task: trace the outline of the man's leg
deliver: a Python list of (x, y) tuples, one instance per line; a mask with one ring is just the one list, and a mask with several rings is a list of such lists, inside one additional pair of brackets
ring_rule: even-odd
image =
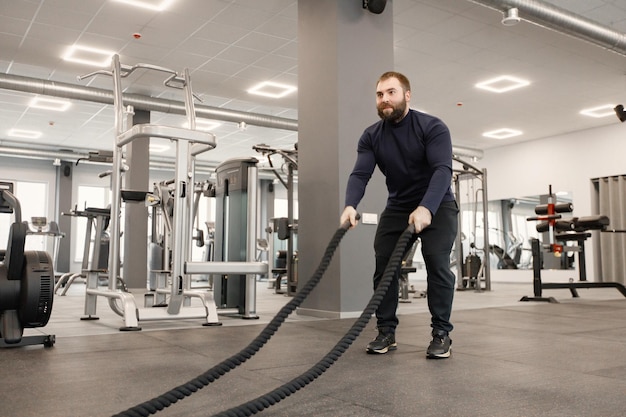
[[(396, 348), (395, 335), (395, 330), (399, 322), (396, 314), (398, 305), (399, 284), (398, 279), (401, 265), (399, 265), (387, 291), (382, 300), (376, 312), (378, 335), (376, 339), (368, 344), (367, 351), (371, 353), (385, 353)], [(376, 268), (374, 275), (374, 291), (380, 282), (399, 237), (408, 225), (408, 213), (390, 212), (385, 211), (381, 215), (374, 243)]]
[(420, 236), (422, 244), (422, 251), (427, 270), (427, 279), (428, 283), (427, 294), (428, 305), (431, 315), (431, 323), (433, 338), (428, 353), (428, 357), (448, 357), (450, 352), (449, 347), (451, 343), (448, 335), (453, 329), (450, 319), (455, 289), (455, 276), (450, 268), (450, 254), (457, 232), (458, 220), (457, 216), (458, 210), (455, 202), (443, 203), (435, 215), (431, 224)]

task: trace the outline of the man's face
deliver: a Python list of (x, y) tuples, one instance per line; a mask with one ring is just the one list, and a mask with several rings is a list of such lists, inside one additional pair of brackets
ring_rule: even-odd
[(410, 91), (404, 92), (404, 91), (398, 79), (394, 78), (389, 78), (378, 83), (376, 91), (376, 104), (379, 117), (384, 120), (390, 120), (396, 122), (402, 119), (408, 111), (408, 105), (410, 101)]

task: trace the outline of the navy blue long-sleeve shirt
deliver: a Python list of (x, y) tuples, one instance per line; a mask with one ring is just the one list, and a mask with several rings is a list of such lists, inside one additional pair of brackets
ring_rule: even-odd
[(414, 211), (420, 205), (427, 208), (434, 215), (443, 201), (453, 201), (454, 197), (451, 189), (452, 169), (452, 147), (449, 129), (439, 118), (411, 109), (407, 115), (398, 123), (382, 120), (368, 127), (361, 136), (357, 150), (358, 154), (356, 162), (348, 180), (345, 202), (347, 206), (357, 207), (365, 192), (366, 186), (377, 165), (385, 177), (388, 191), (387, 209)]

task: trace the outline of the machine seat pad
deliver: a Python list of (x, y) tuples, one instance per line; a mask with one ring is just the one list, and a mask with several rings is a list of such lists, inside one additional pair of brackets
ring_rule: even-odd
[(102, 208), (90, 207), (86, 207), (84, 211), (91, 214), (97, 215), (101, 215), (110, 216), (111, 209), (109, 208)]
[(610, 223), (609, 218), (605, 215), (596, 215), (592, 216), (589, 216), (574, 218), (574, 231), (597, 230), (605, 230)]
[[(577, 232), (583, 232), (589, 230), (605, 230), (610, 222), (608, 217), (604, 215), (593, 215), (595, 216), (575, 217), (567, 219), (556, 220), (554, 228), (556, 232), (568, 232), (572, 231)], [(547, 232), (549, 228), (548, 222), (545, 221), (537, 223), (536, 228), (537, 232)]]
[(22, 277), (24, 265), (24, 259), (25, 241), (28, 229), (28, 225), (26, 222), (11, 224), (9, 231), (9, 238), (8, 245), (5, 252), (4, 261), (7, 267), (7, 279), (19, 281)]

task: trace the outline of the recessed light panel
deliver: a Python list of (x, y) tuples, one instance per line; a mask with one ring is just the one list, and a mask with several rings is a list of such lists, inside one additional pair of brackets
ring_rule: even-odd
[(273, 98), (280, 98), (285, 96), (297, 90), (296, 87), (284, 84), (269, 81), (265, 81), (260, 83), (246, 91), (249, 92), (247, 93)]
[(506, 75), (504, 75), (492, 79), (481, 82), (475, 85), (478, 88), (486, 90), (497, 93), (501, 93), (506, 92), (529, 85), (530, 83), (529, 81), (515, 77)]
[(160, 11), (164, 10), (172, 4), (176, 0), (116, 0), (116, 1), (138, 7), (153, 10)]
[(67, 100), (63, 100), (50, 98), (40, 97), (34, 97), (29, 104), (29, 107), (48, 110), (57, 111), (65, 111), (71, 106), (71, 102)]
[(115, 52), (86, 46), (76, 45), (72, 45), (63, 57), (64, 60), (93, 66), (102, 67), (109, 66), (111, 59)]
[(615, 105), (611, 104), (606, 104), (608, 105), (604, 105), (592, 108), (581, 110), (580, 114), (596, 118), (600, 118), (604, 117), (613, 116), (615, 113), (614, 109)]
[(10, 129), (8, 132), (8, 136), (20, 138), (32, 139), (36, 139), (42, 136), (42, 132), (38, 131), (34, 131), (18, 129)]
[(507, 128), (503, 128), (501, 129), (500, 129), (483, 133), (483, 136), (486, 137), (497, 139), (504, 139), (521, 135), (523, 132), (516, 130)]

